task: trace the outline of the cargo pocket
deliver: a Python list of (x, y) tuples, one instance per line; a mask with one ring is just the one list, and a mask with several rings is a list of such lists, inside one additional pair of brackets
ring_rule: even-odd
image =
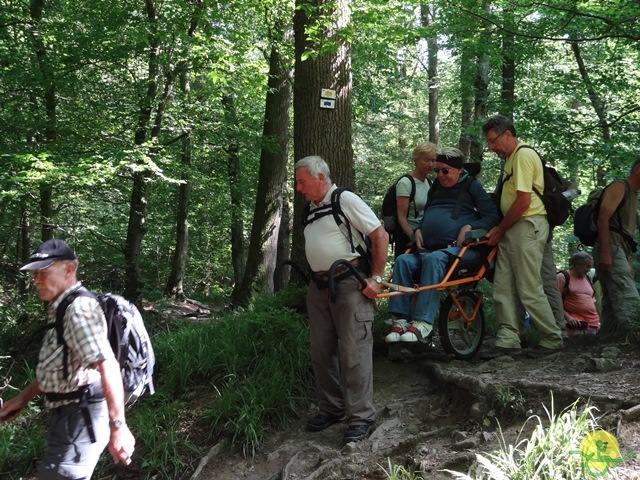
[(355, 316), (356, 324), (355, 340), (357, 345), (373, 344), (373, 325), (374, 315), (373, 311), (362, 311), (360, 312), (356, 312)]

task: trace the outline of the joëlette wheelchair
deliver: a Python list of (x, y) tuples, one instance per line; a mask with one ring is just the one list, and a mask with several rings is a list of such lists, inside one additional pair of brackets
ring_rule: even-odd
[[(452, 256), (446, 274), (440, 283), (432, 285), (405, 287), (392, 283), (392, 275), (384, 285), (387, 290), (377, 295), (377, 298), (386, 298), (396, 295), (414, 294), (426, 290), (434, 289), (447, 292), (446, 298), (441, 299), (438, 321), (438, 331), (441, 344), (446, 353), (454, 355), (457, 359), (468, 360), (475, 356), (481, 347), (485, 331), (485, 321), (483, 307), (483, 294), (476, 287), (483, 278), (492, 279), (497, 247), (490, 247), (484, 233), (472, 235), (463, 243), (459, 256)], [(338, 260), (330, 267), (329, 278), (334, 277), (333, 273), (338, 266), (344, 265), (351, 269), (362, 285), (366, 287), (366, 282), (361, 273), (354, 268), (345, 260)], [(477, 249), (481, 254), (479, 258), (469, 259), (462, 258), (469, 249)], [(336, 298), (336, 282), (329, 282), (330, 298)]]

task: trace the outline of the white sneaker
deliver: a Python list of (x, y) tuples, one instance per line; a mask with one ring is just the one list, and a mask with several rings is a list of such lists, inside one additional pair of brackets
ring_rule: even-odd
[(393, 326), (391, 331), (385, 338), (385, 343), (391, 343), (400, 341), (401, 337), (407, 330), (409, 326), (409, 322), (404, 319), (392, 319)]
[(409, 327), (407, 328), (405, 333), (400, 336), (400, 341), (405, 342), (421, 342), (425, 343), (429, 341), (429, 338), (432, 333), (433, 329), (432, 325), (424, 321), (413, 321)]

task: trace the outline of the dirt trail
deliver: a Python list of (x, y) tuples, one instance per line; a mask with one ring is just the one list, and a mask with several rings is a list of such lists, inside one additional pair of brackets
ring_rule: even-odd
[[(387, 479), (384, 469), (389, 470), (389, 461), (432, 480), (452, 478), (441, 469), (466, 471), (478, 452), (495, 450), (498, 446), (495, 428), (498, 418), (507, 441), (514, 441), (525, 419), (533, 413), (547, 418), (542, 405), (551, 406), (550, 391), (554, 392), (554, 406), (556, 413), (579, 398), (589, 398), (603, 416), (600, 422), (602, 428), (612, 433), (619, 442), (621, 454), (636, 451), (640, 456), (640, 419), (622, 420), (619, 411), (640, 404), (640, 344), (636, 341), (629, 343), (569, 347), (562, 353), (538, 360), (504, 357), (488, 361), (463, 362), (447, 358), (437, 346), (420, 355), (405, 352), (400, 362), (390, 362), (383, 353), (374, 356), (374, 375), (375, 403), (378, 410), (377, 428), (368, 440), (342, 447), (343, 425), (335, 425), (320, 433), (305, 432), (306, 416), (296, 419), (287, 430), (273, 433), (260, 448), (254, 460), (250, 461), (235, 453), (224, 443), (214, 447), (192, 479), (221, 479), (270, 480), (327, 479)], [(620, 479), (640, 479), (640, 460), (630, 459), (615, 470)]]

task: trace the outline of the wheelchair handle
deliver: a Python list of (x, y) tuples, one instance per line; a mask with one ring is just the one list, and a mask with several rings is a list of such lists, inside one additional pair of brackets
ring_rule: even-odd
[(343, 259), (339, 259), (334, 261), (330, 268), (328, 272), (328, 279), (330, 298), (331, 303), (335, 303), (337, 297), (336, 284), (334, 277), (336, 268), (342, 265), (346, 266), (356, 278), (363, 288), (366, 288), (367, 284), (366, 280), (361, 274), (361, 273), (350, 261)]

